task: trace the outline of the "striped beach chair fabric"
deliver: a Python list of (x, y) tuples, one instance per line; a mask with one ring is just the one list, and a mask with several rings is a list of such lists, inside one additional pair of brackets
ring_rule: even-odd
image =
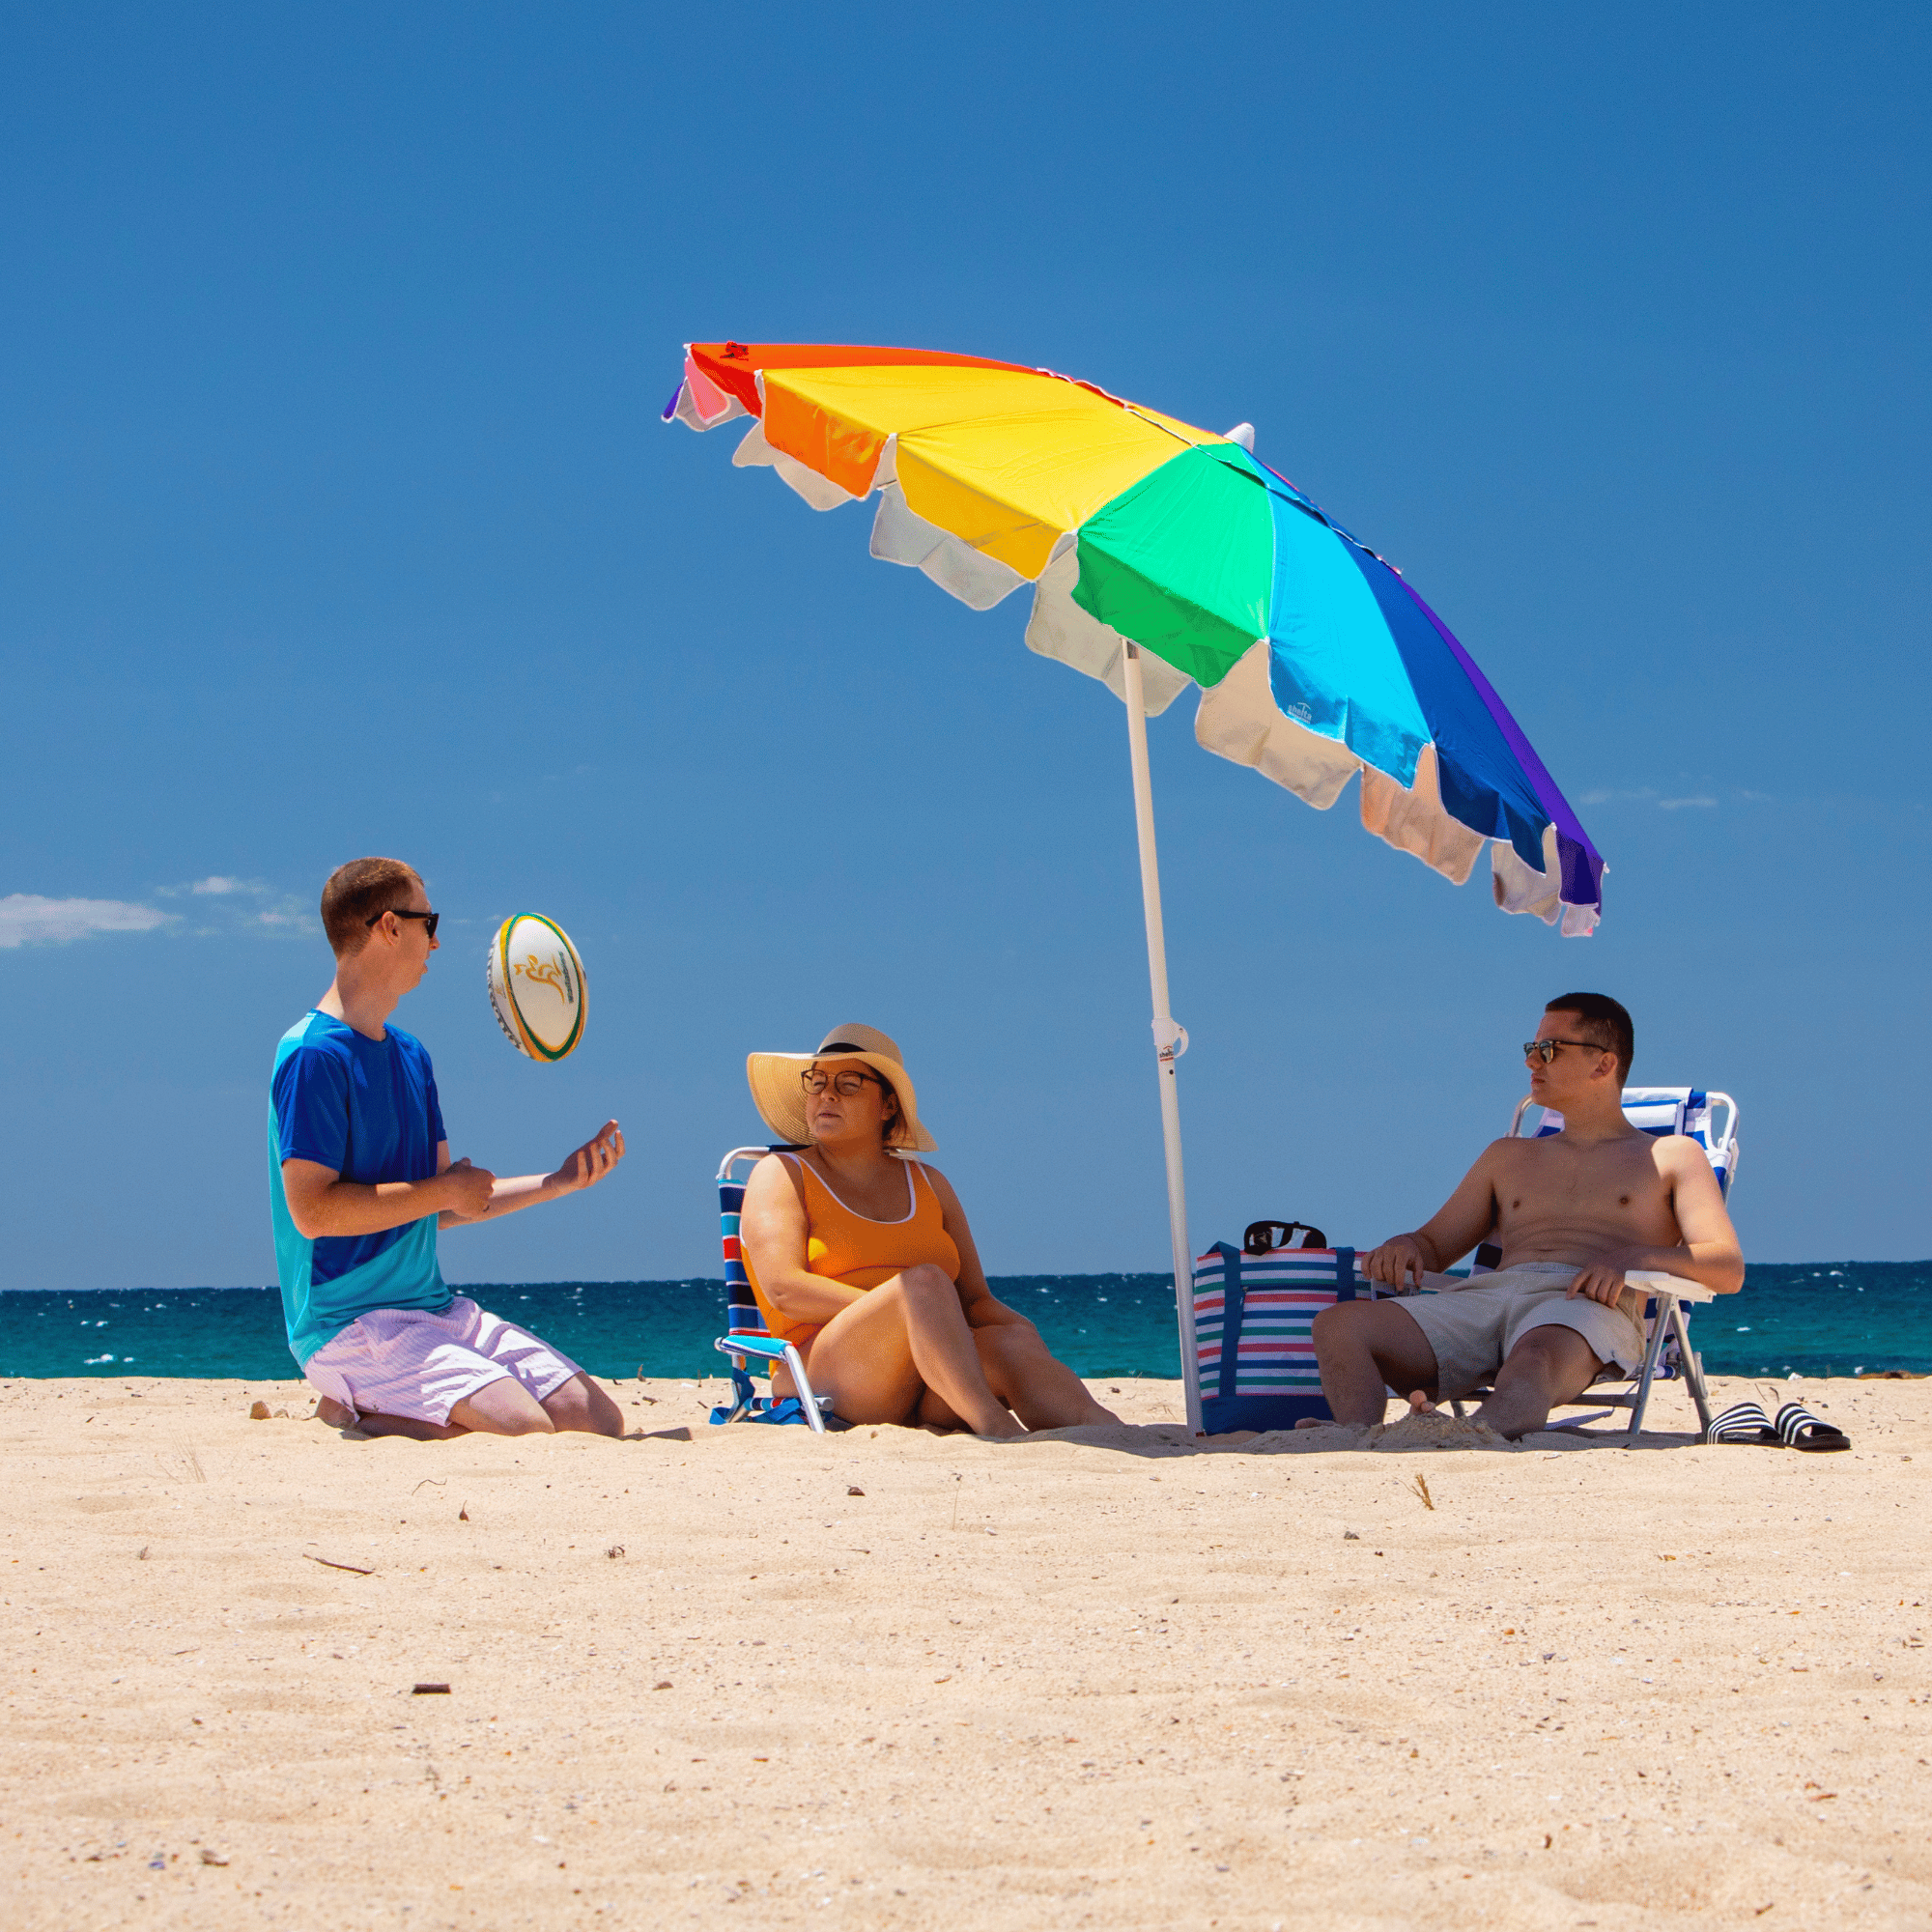
[(1330, 1412), (1321, 1393), (1311, 1330), (1316, 1316), (1339, 1300), (1354, 1299), (1356, 1289), (1353, 1248), (1279, 1248), (1256, 1255), (1223, 1241), (1197, 1259), (1192, 1290), (1204, 1429), (1208, 1435), (1291, 1428), (1303, 1418), (1327, 1418)]
[[(803, 1361), (793, 1344), (771, 1337), (745, 1268), (740, 1236), (740, 1221), (745, 1184), (734, 1173), (740, 1162), (753, 1163), (778, 1148), (762, 1146), (733, 1149), (724, 1158), (717, 1175), (728, 1332), (715, 1341), (715, 1349), (729, 1359), (733, 1401), (711, 1411), (714, 1425), (741, 1421), (781, 1424), (802, 1422), (818, 1434), (826, 1433), (820, 1399), (813, 1396)], [(751, 1371), (751, 1362), (763, 1362), (768, 1375), (772, 1364), (782, 1360), (790, 1371), (799, 1397), (773, 1402), (769, 1395), (759, 1395)]]

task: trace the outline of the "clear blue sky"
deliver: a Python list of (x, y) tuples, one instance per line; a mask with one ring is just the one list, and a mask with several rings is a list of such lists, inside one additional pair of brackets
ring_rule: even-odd
[[(1096, 685), (1024, 651), (1025, 597), (981, 617), (867, 554), (867, 513), (811, 514), (768, 473), (729, 468), (731, 440), (659, 426), (685, 338), (862, 340), (952, 348), (1060, 368), (1210, 427), (1253, 420), (1262, 453), (1402, 568), (1490, 671), (1610, 863), (1604, 927), (1568, 942), (1367, 838), (1349, 797), (1325, 816), (1194, 746), (1187, 698), (1151, 734), (1197, 1246), (1269, 1213), (1367, 1241), (1429, 1213), (1523, 1090), (1517, 1047), (1552, 993), (1611, 990), (1638, 1016), (1638, 1077), (1729, 1087), (1745, 1104), (1740, 1228), (1758, 1260), (1923, 1256), (1926, 622), (1927, 14), (1909, 7), (1155, 6), (680, 10), (464, 4), (13, 8), (0, 71), (0, 628), (8, 773), (0, 836), (1, 1285), (229, 1284), (271, 1279), (262, 1121), (272, 1044), (328, 980), (313, 902), (334, 863), (372, 850), (418, 864), (446, 921), (432, 979), (397, 1014), (435, 1053), (455, 1150), (509, 1172), (548, 1165), (614, 1112), (631, 1159), (599, 1194), (443, 1243), (455, 1280), (715, 1273), (710, 1174), (722, 1148), (755, 1133), (741, 1061), (860, 1018), (896, 1034), (994, 1272), (1164, 1267), (1166, 1237), (1122, 710)], [(483, 998), (486, 936), (526, 907), (570, 928), (591, 975), (586, 1044), (554, 1070), (514, 1057)]]

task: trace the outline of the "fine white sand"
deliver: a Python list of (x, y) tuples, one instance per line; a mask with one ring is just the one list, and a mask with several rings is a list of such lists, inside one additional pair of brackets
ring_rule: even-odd
[(616, 1384), (643, 1439), (348, 1440), (312, 1420), (248, 1420), (250, 1401), (309, 1410), (298, 1384), (102, 1380), (2, 1384), (6, 1923), (16, 1928), (685, 1925), (1052, 1928), (1915, 1926), (1932, 1921), (1926, 1489), (1932, 1470), (1932, 1382), (1807, 1382), (1795, 1389), (1856, 1438), (1840, 1456), (1695, 1445), (1682, 1392), (1662, 1391), (1644, 1446), (1544, 1435), (1512, 1452), (1363, 1453), (1282, 1435), (1188, 1442), (1171, 1383), (1094, 1384), (1135, 1425), (997, 1446), (909, 1432), (706, 1427), (718, 1384)]

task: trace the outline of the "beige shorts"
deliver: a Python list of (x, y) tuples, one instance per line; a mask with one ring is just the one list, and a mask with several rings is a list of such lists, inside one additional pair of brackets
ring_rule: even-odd
[(1634, 1373), (1641, 1363), (1645, 1344), (1640, 1324), (1641, 1298), (1630, 1289), (1614, 1308), (1585, 1297), (1565, 1298), (1579, 1269), (1570, 1264), (1523, 1264), (1476, 1278), (1467, 1289), (1406, 1296), (1400, 1305), (1420, 1325), (1437, 1360), (1437, 1396), (1449, 1400), (1492, 1378), (1524, 1334), (1539, 1325), (1563, 1325), (1580, 1334), (1600, 1360)]

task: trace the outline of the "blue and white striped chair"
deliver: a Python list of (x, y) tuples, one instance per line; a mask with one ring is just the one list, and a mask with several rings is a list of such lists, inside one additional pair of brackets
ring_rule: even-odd
[[(826, 1433), (822, 1409), (830, 1401), (813, 1396), (803, 1360), (793, 1344), (771, 1337), (744, 1266), (740, 1234), (744, 1181), (733, 1175), (739, 1162), (754, 1162), (772, 1151), (789, 1151), (790, 1144), (735, 1148), (724, 1156), (717, 1175), (728, 1332), (715, 1341), (716, 1350), (729, 1358), (734, 1401), (712, 1411), (712, 1422), (802, 1420), (816, 1434)], [(774, 1400), (758, 1393), (748, 1365), (754, 1358), (769, 1367), (781, 1360), (790, 1372), (797, 1392), (797, 1415), (788, 1414), (789, 1399)]]
[[(1606, 1369), (1590, 1391), (1577, 1401), (1607, 1405), (1587, 1416), (1569, 1419), (1558, 1427), (1576, 1427), (1624, 1408), (1630, 1410), (1629, 1440), (1635, 1443), (1655, 1380), (1684, 1378), (1704, 1429), (1713, 1419), (1701, 1362), (1690, 1344), (1688, 1304), (1715, 1299), (1714, 1291), (1688, 1279), (1655, 1271), (1631, 1271), (1626, 1280), (1645, 1294), (1646, 1350), (1637, 1376), (1628, 1378), (1615, 1366)], [(1682, 1134), (1696, 1140), (1710, 1161), (1721, 1194), (1727, 1199), (1737, 1172), (1739, 1108), (1730, 1094), (1689, 1088), (1627, 1087), (1621, 1095), (1625, 1115), (1633, 1124), (1658, 1137)], [(1562, 1131), (1562, 1115), (1546, 1109), (1531, 1138), (1545, 1138)], [(1527, 1095), (1517, 1107), (1510, 1129), (1511, 1137), (1522, 1137), (1524, 1118), (1535, 1104)], [(1628, 1379), (1634, 1386), (1615, 1395), (1597, 1393), (1603, 1383)], [(1479, 1247), (1472, 1274), (1488, 1272), (1493, 1264)], [(1471, 1392), (1478, 1399), (1490, 1391)]]

